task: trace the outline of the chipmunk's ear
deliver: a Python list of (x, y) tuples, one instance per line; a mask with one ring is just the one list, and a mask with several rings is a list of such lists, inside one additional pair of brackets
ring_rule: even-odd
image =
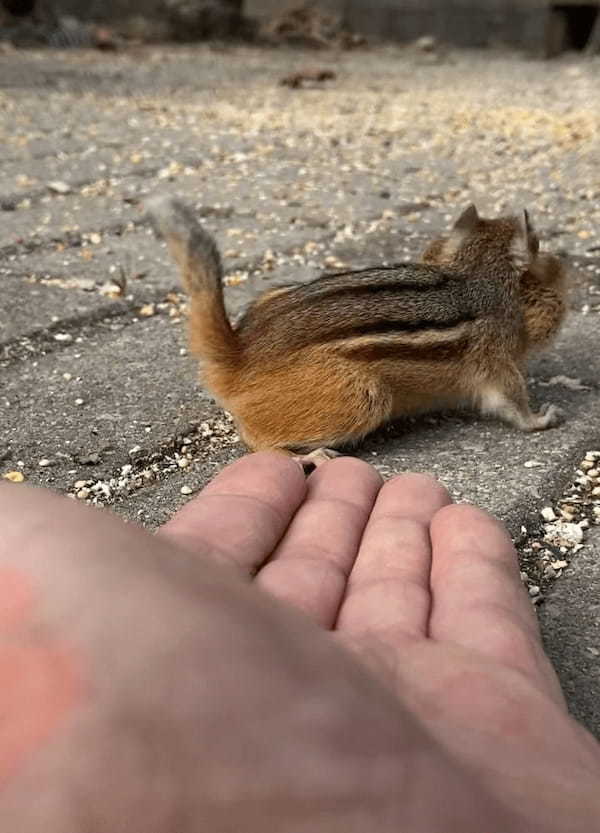
[(539, 250), (539, 238), (531, 221), (529, 213), (527, 209), (523, 209), (522, 215), (520, 217), (520, 223), (523, 235), (527, 242), (527, 248), (533, 255), (537, 254)]
[(523, 209), (521, 213), (517, 217), (519, 228), (522, 235), (527, 240), (532, 229), (529, 216), (527, 209)]
[(473, 230), (479, 221), (479, 216), (475, 205), (472, 202), (462, 213), (455, 222), (453, 226), (453, 230), (458, 230), (462, 232), (469, 232)]
[(437, 262), (442, 263), (452, 263), (457, 254), (471, 234), (476, 228), (480, 220), (475, 204), (470, 204), (462, 213), (455, 222), (449, 235), (441, 251), (441, 255)]
[(520, 272), (524, 272), (527, 268), (533, 255), (536, 254), (539, 248), (539, 241), (531, 224), (528, 212), (525, 208), (516, 218), (516, 226), (511, 248), (512, 259), (516, 269)]

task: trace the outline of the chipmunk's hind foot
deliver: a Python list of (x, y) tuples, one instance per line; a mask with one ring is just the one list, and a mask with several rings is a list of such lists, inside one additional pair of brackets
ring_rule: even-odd
[(542, 430), (558, 426), (564, 421), (565, 417), (564, 411), (557, 406), (549, 403), (545, 403), (541, 407), (539, 411), (535, 416), (537, 421), (536, 430)]
[(525, 381), (519, 371), (514, 367), (505, 369), (504, 378), (501, 384), (491, 384), (481, 391), (480, 400), (480, 408), (483, 413), (495, 416), (507, 423), (525, 432), (530, 432), (544, 430), (558, 426), (563, 420), (563, 411), (555, 405), (547, 404), (543, 405), (538, 412), (531, 411), (528, 401), (527, 391)]

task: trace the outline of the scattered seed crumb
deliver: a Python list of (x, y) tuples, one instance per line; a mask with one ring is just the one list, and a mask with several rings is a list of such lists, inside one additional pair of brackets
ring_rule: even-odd
[(140, 316), (145, 317), (153, 317), (156, 313), (156, 305), (153, 303), (148, 303), (139, 308), (138, 312)]
[(554, 506), (545, 506), (539, 511), (543, 521), (540, 528), (529, 534), (526, 527), (521, 527), (522, 537), (518, 544), (521, 556), (522, 578), (529, 588), (540, 588), (539, 595), (530, 590), (533, 604), (540, 604), (544, 598), (542, 591), (546, 585), (560, 577), (569, 564), (571, 558), (584, 547), (586, 530), (593, 524), (600, 525), (600, 488), (597, 484), (600, 477), (600, 451), (590, 449), (575, 471), (573, 480)]
[(249, 276), (248, 271), (239, 271), (228, 274), (224, 277), (223, 282), (226, 286), (236, 286), (247, 281)]
[(122, 296), (123, 292), (122, 287), (113, 281), (107, 281), (100, 286), (98, 290), (99, 294), (106, 297), (113, 298), (117, 298)]
[(25, 477), (23, 473), (19, 471), (8, 471), (2, 475), (3, 479), (7, 480), (14, 483), (19, 483), (24, 481)]

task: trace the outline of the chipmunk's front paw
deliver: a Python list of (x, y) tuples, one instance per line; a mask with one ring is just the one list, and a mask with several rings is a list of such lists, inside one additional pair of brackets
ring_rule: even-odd
[(537, 417), (538, 424), (536, 429), (542, 430), (560, 425), (564, 420), (564, 412), (558, 407), (549, 403), (545, 403), (541, 407)]
[(333, 459), (336, 457), (341, 456), (340, 453), (334, 450), (326, 448), (319, 448), (305, 455), (299, 456), (295, 456), (293, 459), (299, 462), (302, 466), (306, 475), (310, 474), (316, 468), (329, 460)]

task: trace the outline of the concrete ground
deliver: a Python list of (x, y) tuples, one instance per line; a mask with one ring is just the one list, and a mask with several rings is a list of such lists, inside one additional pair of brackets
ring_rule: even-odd
[[(565, 253), (572, 267), (571, 314), (556, 345), (531, 365), (532, 400), (560, 404), (568, 417), (560, 428), (530, 436), (468, 415), (437, 415), (399, 423), (375, 434), (358, 451), (386, 476), (409, 469), (432, 472), (446, 483), (456, 499), (476, 501), (507, 522), (522, 554), (524, 579), (539, 610), (545, 638), (575, 714), (600, 736), (600, 536), (594, 524), (600, 522), (600, 435), (598, 326), (600, 322), (600, 111), (597, 94), (598, 62), (573, 59), (542, 63), (503, 53), (420, 54), (409, 48), (379, 48), (342, 54), (202, 46), (197, 48), (139, 48), (112, 54), (89, 52), (0, 52), (0, 475), (45, 485), (103, 505), (154, 528), (226, 463), (244, 452), (231, 422), (197, 383), (195, 364), (186, 352), (183, 296), (163, 245), (154, 239), (140, 207), (145, 195), (159, 191), (178, 193), (192, 202), (223, 248), (227, 272), (227, 299), (234, 316), (261, 290), (291, 280), (307, 280), (325, 270), (412, 258), (473, 199), (484, 216), (527, 205), (547, 248)], [(279, 86), (280, 77), (309, 65), (332, 69), (337, 77), (304, 90)]]

